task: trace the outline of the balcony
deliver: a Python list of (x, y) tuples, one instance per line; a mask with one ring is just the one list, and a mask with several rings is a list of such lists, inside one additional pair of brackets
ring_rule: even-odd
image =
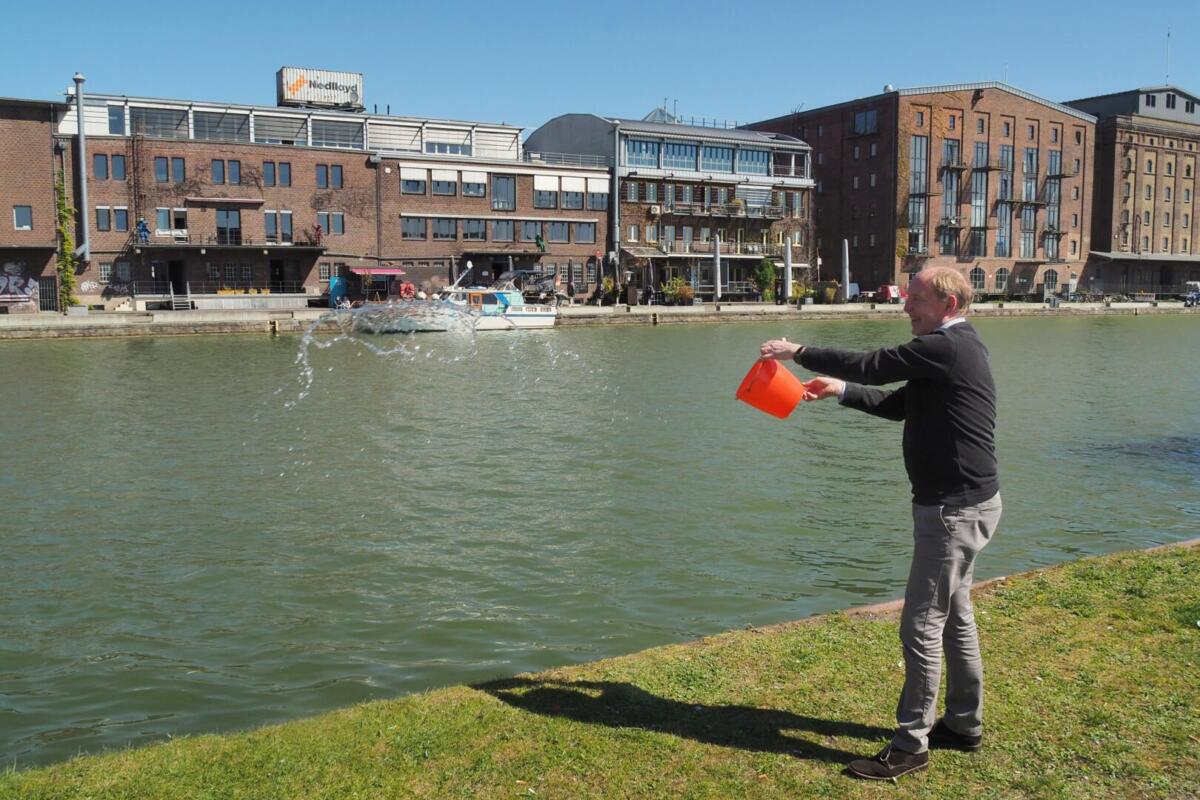
[(1079, 169), (1073, 166), (1067, 167), (1060, 166), (1060, 167), (1048, 169), (1047, 178), (1056, 179), (1075, 177), (1079, 175)]
[(952, 229), (960, 229), (964, 227), (959, 217), (944, 217), (939, 220), (938, 227)]
[(945, 171), (965, 171), (969, 166), (962, 160), (961, 156), (953, 156), (943, 161), (941, 169)]
[(184, 230), (173, 231), (171, 236), (152, 236), (142, 240), (135, 234), (130, 236), (126, 246), (137, 249), (144, 248), (155, 249), (189, 247), (242, 248), (251, 247), (270, 248), (314, 249), (324, 250), (326, 246), (310, 235), (306, 235), (295, 241), (291, 236), (268, 235), (260, 239), (244, 235), (239, 230), (221, 231), (215, 234), (192, 234)]
[(573, 154), (531, 151), (525, 151), (522, 157), (525, 162), (559, 166), (605, 168), (611, 165), (611, 157), (583, 154)]

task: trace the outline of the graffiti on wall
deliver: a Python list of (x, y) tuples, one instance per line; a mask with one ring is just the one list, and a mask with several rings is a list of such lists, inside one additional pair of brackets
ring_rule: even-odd
[(38, 302), (38, 282), (36, 276), (27, 274), (24, 262), (9, 261), (0, 266), (0, 303), (13, 303)]

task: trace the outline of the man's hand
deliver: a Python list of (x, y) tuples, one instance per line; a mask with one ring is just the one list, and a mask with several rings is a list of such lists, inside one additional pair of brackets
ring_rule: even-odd
[(806, 401), (840, 397), (845, 388), (846, 382), (835, 378), (821, 376), (811, 379), (804, 383), (805, 389), (804, 401)]
[(760, 357), (780, 360), (791, 360), (801, 348), (799, 344), (788, 342), (785, 338), (764, 342), (760, 347)]

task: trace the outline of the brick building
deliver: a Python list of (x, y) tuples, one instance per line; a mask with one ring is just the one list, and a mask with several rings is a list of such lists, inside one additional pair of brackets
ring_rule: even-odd
[[(603, 161), (524, 151), (518, 126), (406, 117), (325, 109), (238, 105), (89, 94), (84, 97), (88, 209), (81, 215), (92, 253), (79, 275), (81, 301), (113, 308), (130, 301), (161, 302), (173, 295), (183, 306), (280, 305), (306, 304), (326, 291), (331, 275), (348, 275), (352, 291), (379, 297), (397, 289), (399, 275), (419, 285), (449, 282), (470, 265), (484, 281), (510, 266), (553, 272), (574, 283), (577, 294), (590, 292), (599, 279), (607, 220), (609, 170)], [(79, 197), (77, 117), (74, 103), (58, 109), (57, 139), (73, 202)]]
[(55, 122), (65, 106), (60, 103), (0, 98), (0, 139), (5, 150), (0, 160), (0, 196), (3, 200), (3, 221), (0, 225), (0, 314), (38, 311), (39, 302), (53, 308), (56, 294), (55, 261), (58, 244), (56, 217), (53, 135)]
[(1156, 86), (1072, 101), (1066, 104), (1098, 117), (1095, 168), (1092, 268), (1099, 290), (1110, 292), (1144, 291), (1171, 294), (1181, 292), (1185, 281), (1200, 280), (1200, 253), (1193, 226), (1195, 194), (1197, 190), (1197, 153), (1200, 149), (1200, 98), (1173, 86)]
[[(615, 160), (613, 191), (619, 201), (613, 208), (610, 237), (615, 244), (609, 257), (619, 264), (621, 277), (643, 291), (678, 276), (692, 283), (701, 298), (751, 298), (757, 294), (749, 275), (765, 257), (781, 268), (788, 259), (796, 270), (806, 270), (812, 258), (810, 148), (796, 137), (681, 123), (659, 108), (643, 119), (605, 118), (592, 114), (568, 114), (552, 119), (529, 135), (528, 147)], [(789, 236), (793, 245), (786, 260), (784, 250)], [(720, 281), (714, 278), (719, 257)]]
[(1082, 274), (1090, 244), (1094, 116), (1000, 83), (986, 82), (895, 90), (887, 86), (882, 94), (753, 123), (749, 128), (792, 135), (811, 143), (814, 155), (816, 234), (825, 277), (836, 277), (843, 238), (849, 242), (851, 280), (866, 290), (887, 282), (907, 283), (907, 275), (929, 264), (952, 266), (962, 271), (982, 295), (1030, 294), (1066, 288)]

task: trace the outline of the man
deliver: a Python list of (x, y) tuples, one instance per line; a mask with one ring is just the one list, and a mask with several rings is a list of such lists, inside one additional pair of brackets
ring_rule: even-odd
[[(782, 340), (767, 341), (760, 348), (762, 357), (791, 359), (822, 376), (806, 382), (806, 400), (836, 397), (842, 405), (904, 423), (903, 454), (913, 493), (914, 552), (901, 615), (900, 634), (905, 660), (905, 681), (897, 708), (897, 729), (891, 743), (875, 756), (852, 761), (848, 768), (855, 777), (887, 780), (928, 767), (928, 747), (946, 747), (973, 752), (982, 745), (982, 668), (970, 594), (975, 557), (991, 539), (1002, 513), (994, 445), (995, 389), (986, 348), (965, 316), (974, 291), (960, 272), (945, 267), (926, 269), (913, 277), (905, 307), (915, 338), (906, 344), (863, 353), (799, 345)], [(935, 725), (942, 648), (947, 660), (946, 713)], [(868, 387), (907, 381), (891, 392)]]

